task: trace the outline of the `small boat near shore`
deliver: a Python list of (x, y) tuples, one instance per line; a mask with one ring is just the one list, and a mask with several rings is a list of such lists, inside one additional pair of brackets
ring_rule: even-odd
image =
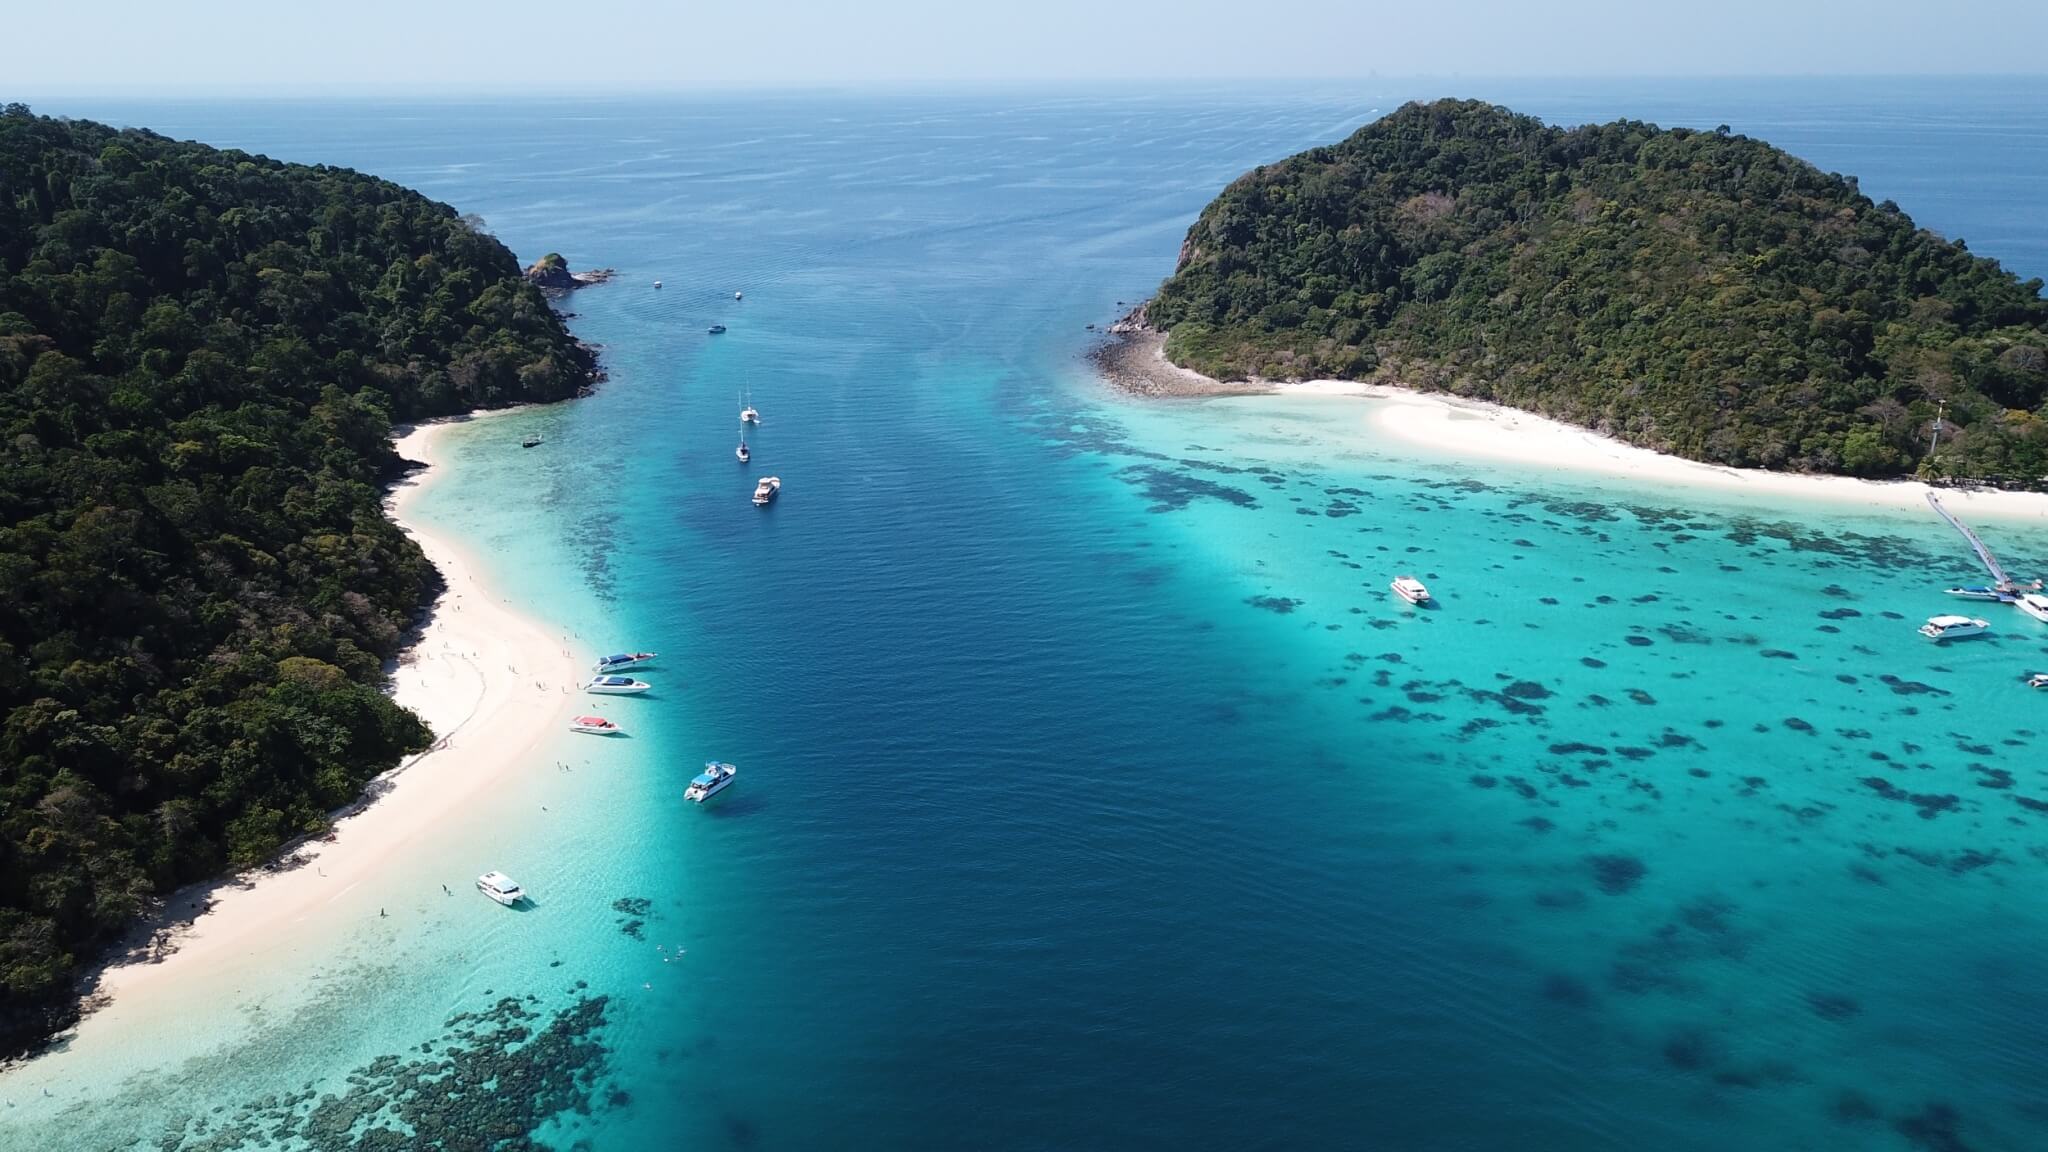
[(634, 652), (605, 655), (594, 663), (592, 670), (598, 674), (610, 674), (648, 665), (657, 659), (659, 653), (649, 652)]
[(716, 762), (707, 762), (703, 772), (692, 779), (684, 794), (685, 800), (700, 803), (732, 784), (736, 776), (736, 767), (730, 763)]
[(2038, 592), (2027, 592), (2020, 595), (2012, 601), (2015, 606), (2028, 615), (2044, 623), (2048, 623), (2048, 595)]
[(1990, 628), (1989, 621), (1958, 615), (1942, 615), (1930, 618), (1918, 631), (1931, 640), (1942, 641), (1986, 634)]
[(524, 900), (526, 895), (520, 885), (504, 873), (497, 871), (490, 871), (480, 876), (476, 882), (477, 888), (490, 899), (506, 907), (512, 907)]
[(779, 477), (763, 477), (758, 483), (752, 497), (752, 502), (757, 506), (767, 506), (777, 498), (781, 485)]
[(1425, 585), (1416, 578), (1404, 575), (1396, 577), (1389, 586), (1395, 594), (1408, 603), (1419, 606), (1430, 602), (1432, 597)]
[(592, 715), (575, 717), (570, 724), (571, 731), (579, 733), (604, 735), (623, 734), (623, 729), (618, 724), (606, 718)]
[(617, 695), (627, 695), (643, 693), (651, 689), (651, 683), (623, 676), (598, 676), (585, 685), (585, 691), (592, 694)]

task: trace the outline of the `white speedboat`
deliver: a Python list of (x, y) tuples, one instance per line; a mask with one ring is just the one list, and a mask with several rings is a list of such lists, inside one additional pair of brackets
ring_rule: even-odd
[(585, 685), (585, 691), (594, 694), (629, 695), (645, 692), (651, 688), (651, 684), (625, 676), (607, 675), (596, 677)]
[(740, 421), (744, 424), (753, 424), (758, 426), (760, 422), (760, 413), (750, 404), (746, 404), (740, 412)]
[(700, 803), (730, 785), (736, 776), (736, 767), (729, 763), (707, 762), (703, 772), (692, 779), (683, 796), (687, 800)]
[(739, 300), (743, 299), (743, 292), (739, 291), (735, 291), (734, 296), (734, 300)]
[(502, 872), (492, 871), (479, 876), (476, 883), (478, 889), (495, 902), (508, 907), (514, 907), (523, 900), (526, 895), (520, 885)]
[(1425, 585), (1420, 581), (1410, 576), (1398, 576), (1391, 582), (1390, 587), (1396, 595), (1411, 604), (1419, 605), (1427, 603), (1431, 600), (1431, 596)]
[(569, 728), (574, 732), (589, 734), (609, 735), (622, 733), (623, 729), (616, 723), (606, 718), (592, 715), (574, 717)]
[(650, 664), (657, 658), (658, 654), (652, 652), (615, 653), (602, 657), (593, 666), (593, 672), (600, 674), (611, 674)]
[(1930, 618), (1918, 631), (1931, 640), (1939, 641), (1983, 634), (1989, 631), (1990, 625), (1986, 620), (1957, 615), (1943, 615)]
[(2033, 673), (2026, 678), (2026, 682), (2029, 687), (2037, 689), (2048, 688), (2048, 673)]
[(2006, 599), (2006, 595), (1995, 588), (1984, 586), (1961, 586), (1946, 589), (1944, 594), (1959, 598), (1986, 601), (1998, 601)]
[(664, 286), (661, 280), (655, 280), (652, 285), (654, 289), (660, 289)]
[(2038, 592), (2027, 592), (2017, 597), (2013, 602), (2021, 611), (2038, 620), (2048, 624), (2048, 595)]
[(763, 477), (758, 483), (751, 501), (757, 506), (766, 506), (776, 499), (779, 494), (781, 483), (779, 477)]

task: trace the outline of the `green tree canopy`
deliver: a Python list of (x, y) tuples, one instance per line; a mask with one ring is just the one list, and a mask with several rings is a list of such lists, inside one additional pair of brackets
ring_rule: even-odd
[(1913, 223), (1895, 204), (1871, 202), (1854, 184), (1752, 138), (1626, 122), (1562, 129), (1481, 102), (1412, 103), (1344, 140), (1250, 172), (1226, 188), (1190, 228), (1178, 267), (1147, 309), (1175, 362), (1224, 378), (1376, 377), (1516, 405), (1660, 450), (1723, 464), (1887, 476), (1913, 471), (1942, 401), (1949, 422), (1934, 471), (2041, 486), (2048, 477), (2048, 317), (2039, 279), (2026, 281)]
[(388, 440), (393, 423), (485, 406), (569, 398), (588, 384), (595, 366), (505, 248), (447, 207), (388, 182), (337, 168), (300, 166), (101, 125), (43, 118), (13, 104), (0, 109), (0, 1049), (31, 1043), (67, 1017), (79, 973), (159, 892), (269, 858), (286, 840), (325, 829), (328, 814), (429, 736), (420, 721), (385, 696), (383, 666), (439, 583), (420, 551), (382, 514), (381, 489), (402, 466)]

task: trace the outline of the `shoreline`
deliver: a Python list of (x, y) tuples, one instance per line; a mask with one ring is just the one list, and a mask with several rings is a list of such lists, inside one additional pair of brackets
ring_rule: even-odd
[(1225, 396), (1271, 395), (1277, 391), (1275, 384), (1259, 381), (1225, 382), (1171, 363), (1164, 355), (1165, 333), (1140, 326), (1127, 319), (1109, 328), (1108, 338), (1089, 351), (1088, 358), (1101, 376), (1116, 387), (1131, 394), (1155, 398), (1191, 398)]
[(80, 1020), (39, 1051), (56, 1051), (92, 1032), (111, 1029), (130, 1012), (175, 1004), (181, 995), (271, 958), (311, 931), (311, 922), (353, 889), (399, 865), (401, 849), (434, 835), (447, 816), (521, 766), (540, 742), (561, 730), (559, 718), (572, 710), (583, 664), (572, 640), (508, 607), (476, 574), (476, 566), (458, 545), (425, 529), (406, 513), (434, 481), (447, 475), (437, 442), (451, 426), (474, 417), (459, 417), (394, 430), (398, 453), (425, 466), (398, 481), (385, 498), (386, 512), (418, 545), (446, 582), (411, 645), (402, 652), (391, 675), (390, 695), (429, 724), (435, 743), (372, 780), (355, 803), (338, 814), (326, 835), (302, 843), (262, 867), (174, 892), (138, 947), (107, 962), (83, 998)]
[(1610, 476), (1696, 490), (1821, 500), (1875, 508), (1927, 511), (1926, 494), (1936, 490), (1954, 510), (2005, 517), (2048, 517), (2048, 493), (1938, 487), (1914, 479), (1884, 480), (1739, 468), (1696, 461), (1629, 444), (1588, 429), (1501, 404), (1382, 383), (1324, 379), (1295, 382), (1249, 381), (1225, 383), (1170, 363), (1163, 355), (1164, 333), (1120, 324), (1111, 330), (1111, 339), (1089, 354), (1099, 376), (1122, 392), (1146, 398), (1183, 398), (1309, 396), (1345, 398), (1367, 402), (1363, 420), (1379, 437), (1462, 461), (1475, 458), (1589, 476)]

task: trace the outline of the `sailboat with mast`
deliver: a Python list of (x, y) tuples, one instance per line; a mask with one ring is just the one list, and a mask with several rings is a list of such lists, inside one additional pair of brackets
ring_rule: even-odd
[(735, 453), (738, 460), (743, 464), (749, 462), (751, 455), (750, 449), (746, 441), (743, 428), (740, 440)]

